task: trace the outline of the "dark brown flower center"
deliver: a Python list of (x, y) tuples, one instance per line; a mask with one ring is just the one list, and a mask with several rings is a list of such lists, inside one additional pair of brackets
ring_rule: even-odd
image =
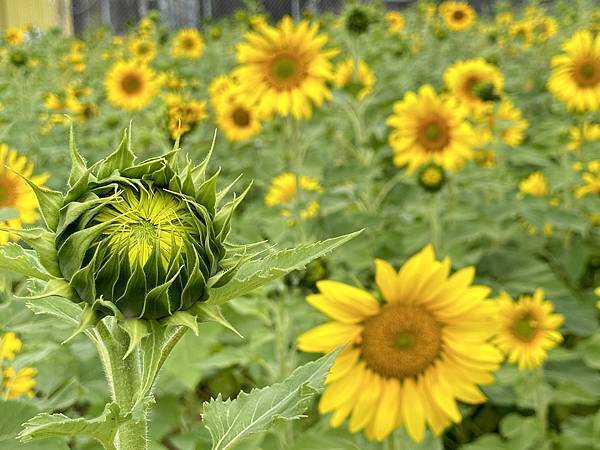
[(459, 22), (464, 20), (466, 18), (466, 14), (461, 10), (455, 10), (452, 15), (452, 16), (454, 20)]
[(240, 107), (236, 107), (233, 112), (232, 117), (235, 124), (240, 127), (245, 127), (249, 125), (251, 120), (250, 113), (244, 108)]
[(450, 138), (447, 124), (440, 118), (436, 118), (423, 124), (418, 134), (418, 141), (427, 151), (434, 152), (440, 151), (448, 145)]
[(361, 349), (363, 358), (370, 369), (385, 377), (394, 377), (400, 379), (416, 376), (425, 371), (440, 355), (442, 343), (442, 327), (428, 311), (418, 306), (398, 305), (391, 304), (382, 308), (379, 314), (366, 320), (363, 331)]
[(140, 76), (136, 73), (129, 73), (122, 77), (121, 86), (124, 92), (129, 95), (134, 95), (139, 93), (142, 89), (143, 85), (143, 81)]
[(5, 178), (0, 177), (0, 207), (11, 207), (15, 206), (16, 200), (16, 193), (14, 187), (14, 182)]
[(580, 87), (592, 87), (600, 84), (600, 62), (592, 61), (584, 61), (578, 65), (575, 69), (574, 74), (575, 79), (577, 83)]

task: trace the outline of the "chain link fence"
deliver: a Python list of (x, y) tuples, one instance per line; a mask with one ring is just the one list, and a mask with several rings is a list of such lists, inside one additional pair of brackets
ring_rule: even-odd
[[(295, 18), (299, 18), (304, 10), (315, 12), (339, 12), (348, 0), (195, 0), (72, 0), (73, 21), (75, 33), (81, 33), (90, 27), (101, 25), (109, 25), (117, 34), (125, 31), (128, 25), (136, 22), (150, 11), (154, 9), (159, 11), (165, 23), (171, 28), (196, 27), (203, 21), (227, 16), (239, 9), (247, 8), (250, 4), (259, 5), (275, 19), (279, 19), (285, 15), (290, 15)], [(414, 0), (384, 0), (385, 6), (390, 9), (400, 9), (416, 1)], [(470, 0), (471, 4), (480, 11), (488, 12), (494, 0)], [(522, 3), (523, 0), (514, 0), (513, 3)], [(367, 4), (369, 0), (362, 0)]]

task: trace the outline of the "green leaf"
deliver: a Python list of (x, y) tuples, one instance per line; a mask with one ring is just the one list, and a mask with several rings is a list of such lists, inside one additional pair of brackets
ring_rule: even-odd
[(123, 358), (124, 359), (128, 357), (134, 349), (138, 346), (141, 341), (148, 333), (148, 327), (146, 321), (142, 320), (134, 319), (130, 319), (125, 321), (122, 325), (123, 329), (125, 330), (129, 337), (129, 343), (128, 348)]
[(31, 228), (29, 229), (14, 230), (14, 233), (20, 236), (28, 245), (32, 247), (38, 255), (40, 262), (49, 273), (56, 277), (61, 277), (57, 257), (55, 245), (55, 234), (43, 228)]
[(296, 369), (291, 375), (282, 382), (262, 389), (256, 389), (248, 393), (242, 392), (237, 399), (223, 401), (220, 396), (204, 404), (203, 420), (213, 439), (213, 450), (224, 450), (233, 448), (240, 440), (256, 433), (266, 431), (276, 422), (300, 419), (315, 395), (322, 391), (324, 380), (339, 351), (339, 349)]
[(114, 403), (108, 403), (100, 417), (92, 419), (79, 418), (77, 419), (71, 419), (62, 414), (40, 414), (31, 419), (23, 425), (25, 429), (19, 434), (18, 438), (23, 442), (28, 442), (35, 439), (42, 439), (61, 436), (88, 436), (100, 442), (107, 450), (111, 450), (115, 449), (113, 442), (119, 426), (129, 420), (129, 418), (121, 415), (119, 407)]
[(16, 243), (8, 243), (7, 244), (0, 246), (0, 269), (5, 269), (26, 276), (36, 278), (41, 280), (48, 281), (53, 278), (52, 276), (45, 271), (38, 260), (34, 251), (24, 249)]
[(363, 230), (311, 244), (304, 244), (296, 248), (283, 250), (260, 259), (248, 261), (239, 268), (235, 277), (223, 287), (210, 290), (208, 304), (221, 304), (234, 298), (242, 296), (271, 281), (281, 277), (294, 270), (302, 269), (310, 262), (329, 253), (336, 248), (359, 235)]
[(69, 300), (59, 297), (49, 297), (47, 298), (42, 298), (31, 301), (26, 304), (29, 309), (35, 314), (47, 314), (61, 319), (70, 325), (77, 326), (80, 322), (83, 311), (81, 307)]
[(228, 329), (233, 332), (241, 338), (244, 338), (237, 329), (223, 316), (220, 308), (218, 305), (214, 305), (203, 303), (197, 303), (193, 309), (197, 314), (200, 321), (210, 321), (215, 322)]
[(48, 189), (44, 187), (38, 186), (36, 184), (24, 177), (20, 177), (24, 179), (31, 188), (36, 196), (42, 216), (47, 227), (52, 231), (56, 231), (59, 220), (59, 211), (64, 203), (64, 197), (61, 192)]
[(597, 333), (589, 338), (583, 341), (578, 345), (577, 349), (583, 360), (588, 367), (600, 370), (600, 333)]

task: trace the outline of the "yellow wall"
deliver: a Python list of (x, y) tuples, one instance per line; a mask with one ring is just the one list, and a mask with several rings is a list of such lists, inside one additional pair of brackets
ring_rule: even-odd
[(71, 0), (0, 0), (0, 28), (3, 30), (10, 26), (31, 25), (44, 29), (55, 26), (60, 27), (65, 34), (72, 34), (72, 26)]

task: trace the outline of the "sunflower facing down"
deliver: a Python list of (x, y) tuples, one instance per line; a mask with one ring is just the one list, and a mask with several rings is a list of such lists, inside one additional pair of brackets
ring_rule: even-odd
[(438, 96), (430, 85), (425, 85), (420, 88), (418, 93), (408, 92), (402, 101), (394, 103), (394, 114), (387, 119), (387, 124), (394, 128), (388, 138), (394, 154), (394, 164), (398, 166), (406, 165), (409, 174), (425, 163), (432, 161), (448, 170), (456, 170), (462, 167), (464, 161), (473, 158), (473, 147), (475, 143), (476, 136), (471, 126), (466, 120), (468, 113), (467, 108), (460, 104), (454, 98), (446, 96)]
[(488, 63), (482, 58), (473, 59), (455, 62), (444, 71), (444, 80), (446, 85), (452, 94), (474, 112), (480, 112), (489, 102), (481, 95), (481, 91), (486, 90), (488, 84), (494, 94), (498, 95), (502, 93), (504, 85), (504, 79), (502, 73), (493, 65)]
[(600, 109), (600, 34), (595, 36), (589, 31), (578, 31), (562, 47), (564, 53), (552, 58), (551, 63), (553, 70), (548, 82), (548, 88), (553, 95), (565, 103), (569, 109), (581, 112), (593, 112)]
[(476, 20), (476, 12), (468, 3), (461, 1), (446, 1), (439, 5), (439, 11), (443, 18), (446, 25), (450, 30), (459, 32), (469, 29)]
[(563, 341), (562, 334), (558, 330), (565, 318), (561, 315), (554, 313), (552, 303), (544, 300), (544, 291), (538, 288), (532, 296), (524, 295), (516, 303), (506, 292), (502, 292), (497, 301), (500, 324), (500, 328), (494, 342), (507, 354), (509, 363), (517, 364), (522, 369), (530, 369), (539, 367), (547, 357), (547, 351)]
[(307, 296), (307, 302), (333, 319), (300, 336), (298, 347), (305, 352), (328, 352), (344, 344), (348, 344), (337, 358), (326, 380), (326, 389), (318, 405), (321, 413), (332, 413), (331, 426), (338, 427), (349, 417), (349, 432), (363, 431), (369, 439), (380, 441), (402, 425), (414, 441), (422, 441), (426, 426), (437, 436), (452, 422), (459, 423), (462, 417), (456, 401), (477, 404), (487, 401), (477, 385), (492, 383), (494, 378), (491, 374), (498, 366), (503, 356), (490, 342), (495, 330), (493, 319), (494, 303), (487, 300), (490, 288), (471, 284), (475, 274), (474, 267), (463, 268), (450, 276), (450, 258), (438, 261), (431, 246), (427, 246), (407, 261), (398, 272), (386, 261), (376, 260), (375, 279), (384, 301), (380, 303), (372, 293), (335, 281), (322, 281), (317, 283), (319, 294)]
[(204, 49), (204, 42), (199, 32), (195, 29), (181, 29), (176, 33), (171, 51), (172, 57), (179, 59), (198, 59), (202, 56)]
[(115, 63), (110, 69), (107, 74), (104, 82), (108, 100), (114, 105), (125, 110), (132, 111), (141, 109), (148, 105), (155, 96), (160, 88), (160, 84), (153, 70), (149, 67), (139, 63), (139, 61), (131, 60), (133, 61)]
[(336, 66), (334, 82), (337, 87), (345, 87), (355, 94), (357, 98), (362, 99), (370, 93), (375, 82), (375, 77), (372, 71), (364, 61), (358, 61), (358, 68), (355, 67), (355, 62), (351, 59), (346, 59)]
[[(8, 208), (15, 211), (15, 216), (3, 222), (0, 220), (0, 227), (13, 229), (17, 230), (22, 228), (23, 224), (32, 224), (38, 219), (37, 206), (37, 200), (34, 193), (22, 177), (29, 178), (35, 185), (42, 186), (44, 182), (48, 179), (48, 175), (44, 174), (32, 176), (33, 170), (33, 165), (24, 155), (18, 155), (16, 151), (8, 148), (6, 144), (0, 144), (0, 208)], [(0, 230), (0, 243), (5, 243), (10, 239), (18, 239), (17, 235), (6, 231)]]
[(239, 66), (233, 73), (241, 83), (243, 91), (256, 102), (261, 115), (269, 117), (276, 113), (285, 116), (292, 115), (296, 118), (311, 118), (313, 104), (318, 106), (331, 97), (331, 93), (325, 83), (333, 77), (332, 65), (330, 59), (337, 51), (321, 49), (327, 43), (327, 35), (318, 34), (318, 25), (303, 21), (295, 25), (289, 17), (284, 17), (277, 27), (266, 25), (253, 32), (246, 33), (244, 42), (237, 46), (237, 59)]

